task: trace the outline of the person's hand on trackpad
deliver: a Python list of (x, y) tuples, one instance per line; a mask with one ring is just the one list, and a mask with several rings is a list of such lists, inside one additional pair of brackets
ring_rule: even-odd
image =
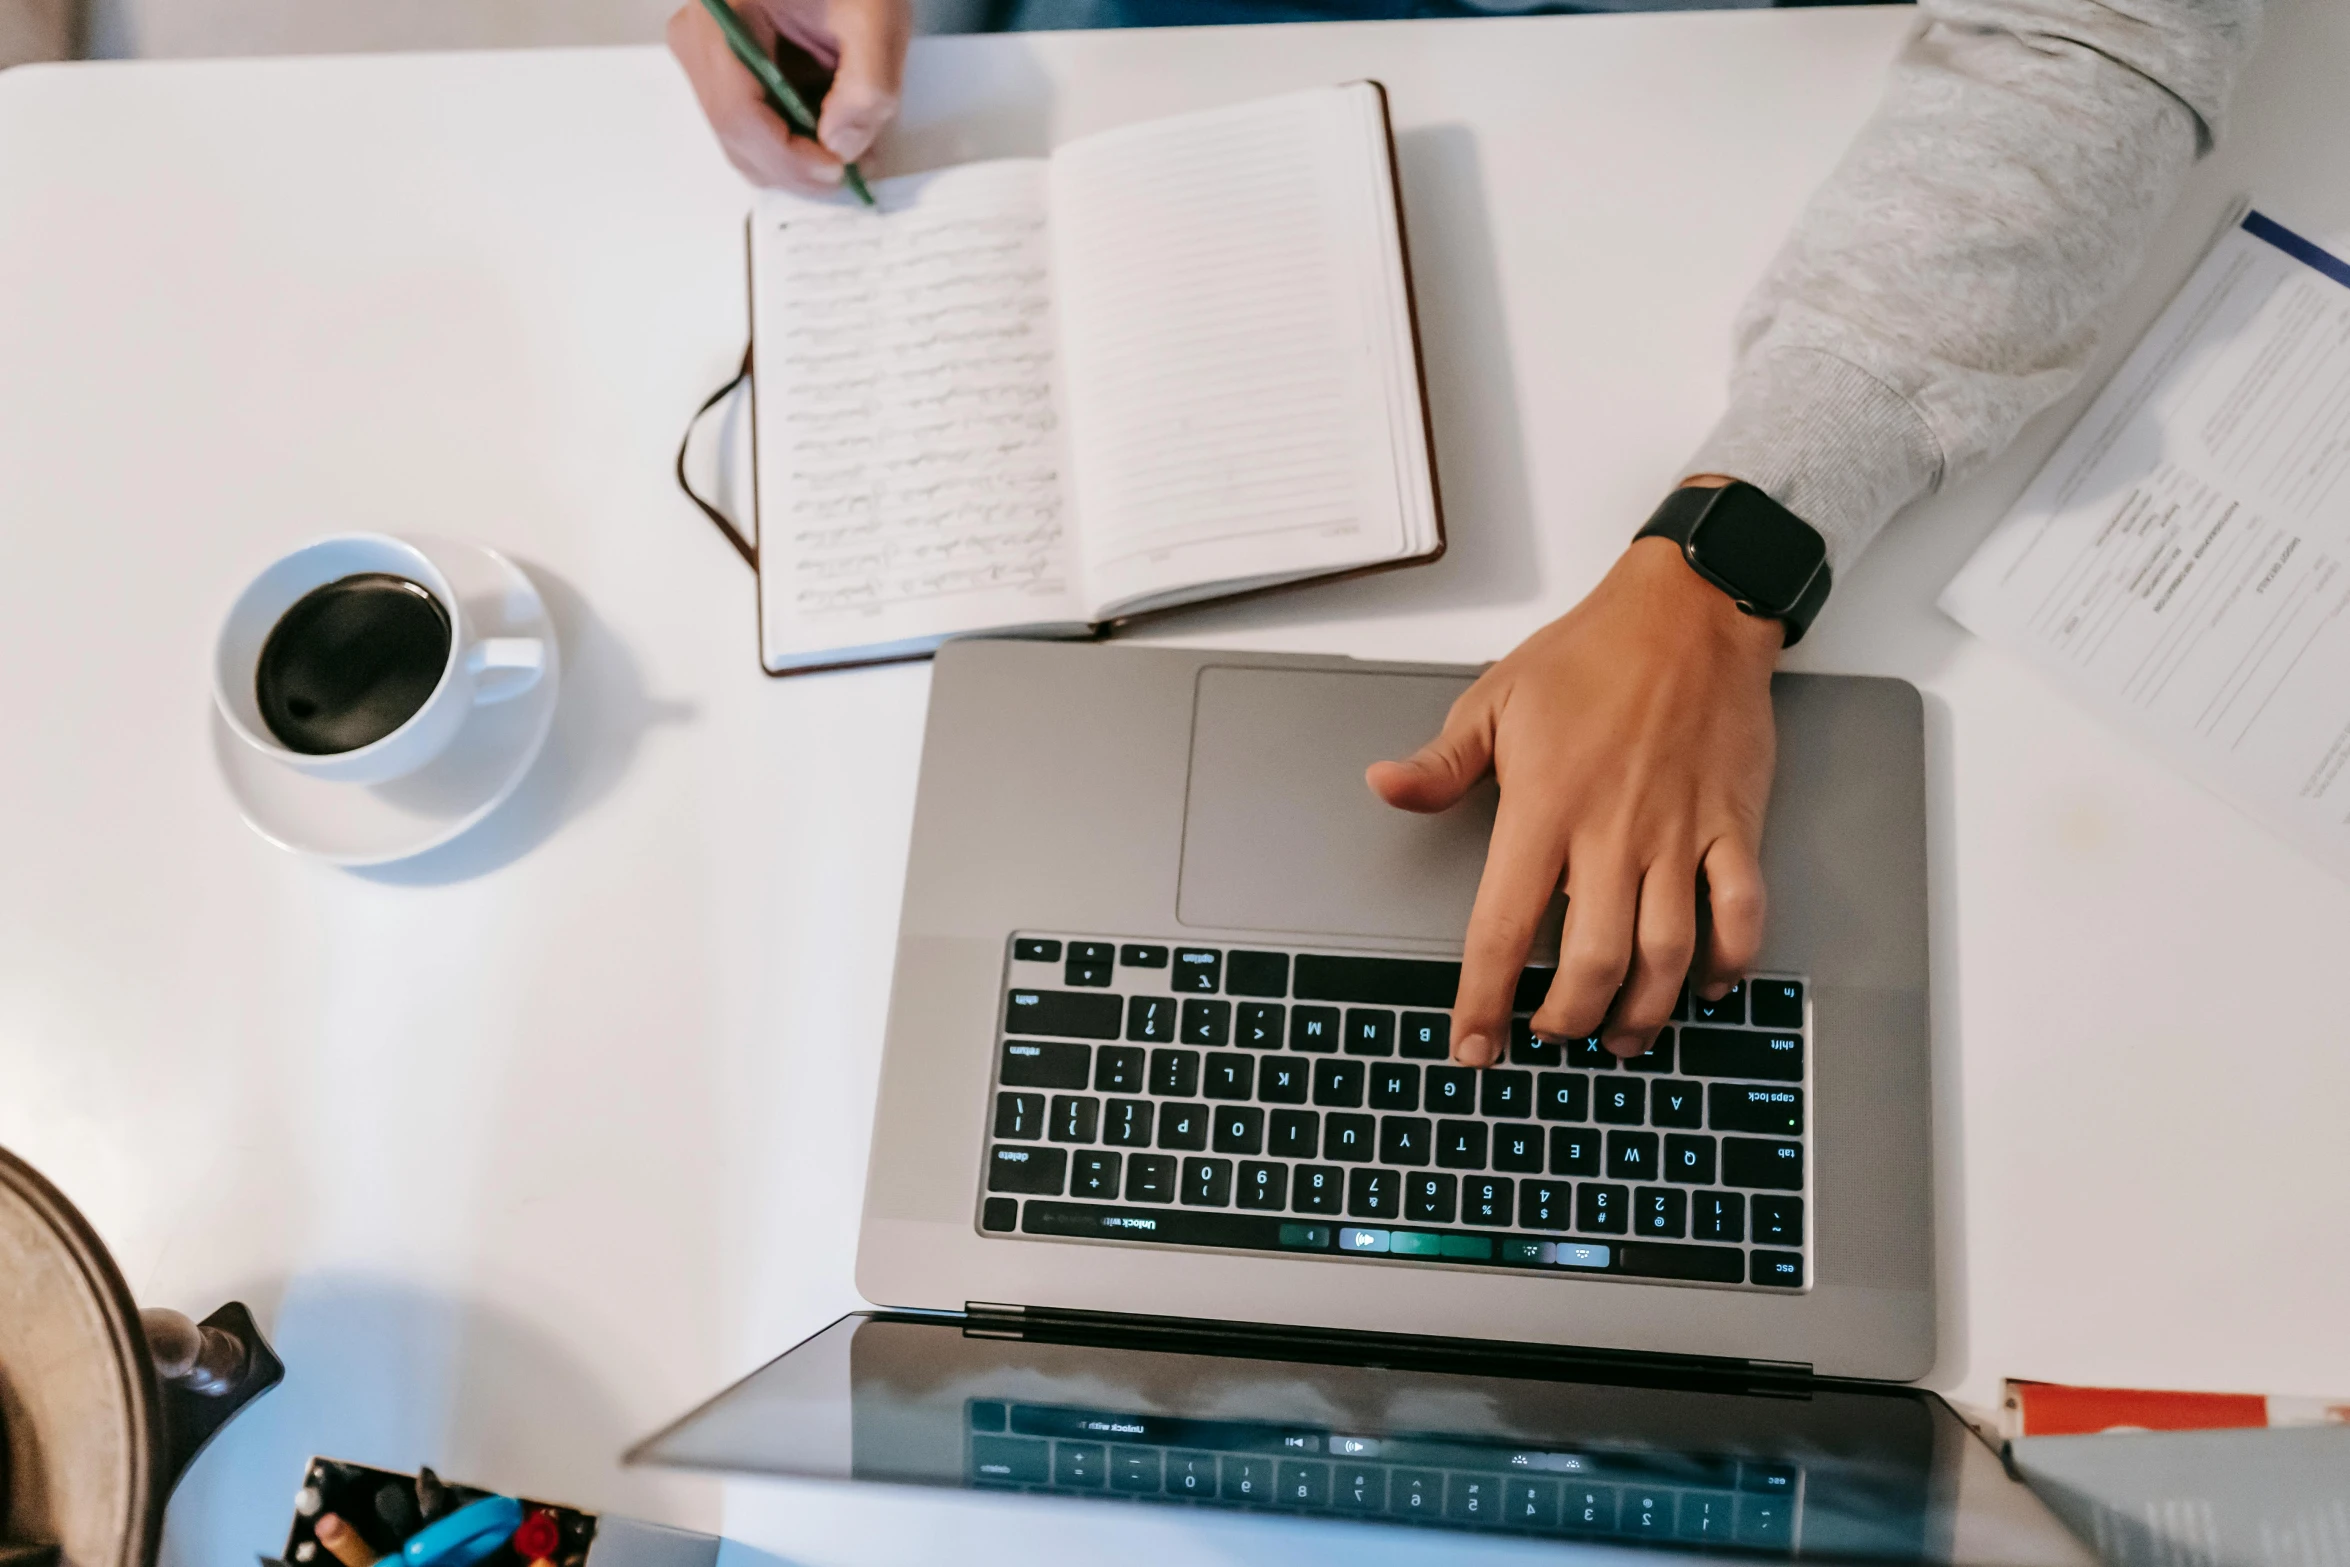
[(1366, 780), (1389, 805), (1424, 813), (1446, 810), (1490, 769), (1499, 783), (1499, 807), (1469, 927), (1452, 1025), (1453, 1060), (1476, 1067), (1500, 1062), (1507, 1048), (1514, 987), (1552, 893), (1563, 884), (1568, 900), (1558, 973), (1531, 1027), (1552, 1039), (1597, 1035), (1619, 1057), (1643, 1053), (1669, 1018), (1684, 978), (1710, 1000), (1741, 979), (1760, 951), (1766, 902), (1757, 853), (1775, 761), (1770, 679), (1785, 635), (1780, 622), (1743, 615), (1727, 595), (1694, 572), (1667, 538), (1637, 541), (1586, 599), (1491, 668), (1454, 705), (1440, 734), (1407, 760), (1372, 764)]

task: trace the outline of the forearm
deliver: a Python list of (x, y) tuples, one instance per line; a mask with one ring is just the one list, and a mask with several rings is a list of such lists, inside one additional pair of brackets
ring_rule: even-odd
[(2111, 301), (2136, 268), (2150, 232), (2169, 210), (2185, 173), (2218, 132), (2229, 87), (2250, 46), (2258, 0), (1921, 0), (1921, 27), (1896, 64), (1884, 103), (1807, 209), (1740, 315), (1730, 406), (1686, 471), (1726, 474), (1757, 484), (1821, 530), (1840, 574), (1900, 506), (1981, 466), (2080, 375)]

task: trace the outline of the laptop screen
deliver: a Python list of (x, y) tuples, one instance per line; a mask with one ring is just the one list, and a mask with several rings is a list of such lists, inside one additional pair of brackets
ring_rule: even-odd
[(1212, 1505), (1370, 1523), (1431, 1526), (1548, 1539), (1846, 1561), (2076, 1563), (2088, 1558), (1937, 1397), (1905, 1388), (1553, 1362), (1477, 1366), (1289, 1360), (1155, 1335), (979, 1324), (966, 1319), (881, 1313), (846, 1317), (635, 1450), (632, 1460), (723, 1471), (1057, 1495), (1080, 1500)]

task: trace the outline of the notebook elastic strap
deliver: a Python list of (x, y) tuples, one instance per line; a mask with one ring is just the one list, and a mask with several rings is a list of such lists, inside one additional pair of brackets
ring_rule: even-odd
[(727, 541), (755, 573), (758, 568), (758, 549), (725, 513), (695, 490), (686, 472), (687, 454), (696, 431), (703, 420), (751, 377), (753, 367), (752, 350), (747, 345), (740, 366), (733, 377), (713, 392), (690, 417), (676, 455), (675, 476), (679, 487), (722, 533)]

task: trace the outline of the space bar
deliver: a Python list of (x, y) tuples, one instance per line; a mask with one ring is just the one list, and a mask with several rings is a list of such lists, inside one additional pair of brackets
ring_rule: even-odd
[[(1448, 1010), (1454, 1003), (1461, 968), (1458, 962), (1420, 959), (1299, 954), (1295, 961), (1293, 997), (1302, 1001), (1328, 1001)], [(1520, 975), (1514, 1010), (1531, 1011), (1547, 991), (1552, 970), (1528, 967)]]

